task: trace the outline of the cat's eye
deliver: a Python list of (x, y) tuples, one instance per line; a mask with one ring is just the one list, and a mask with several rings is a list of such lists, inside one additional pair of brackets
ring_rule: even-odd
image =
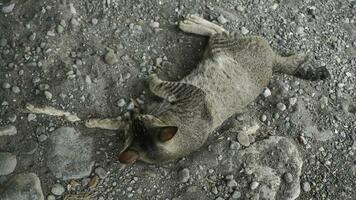
[(122, 163), (127, 164), (131, 164), (135, 162), (138, 158), (139, 156), (138, 152), (137, 152), (134, 150), (126, 150), (120, 154), (119, 157), (119, 161)]

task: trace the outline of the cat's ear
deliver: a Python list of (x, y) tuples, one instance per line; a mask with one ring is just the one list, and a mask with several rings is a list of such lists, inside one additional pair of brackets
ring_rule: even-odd
[(133, 150), (128, 149), (126, 150), (121, 153), (120, 154), (118, 158), (121, 163), (127, 164), (131, 164), (135, 162), (139, 157), (139, 156), (138, 152), (137, 152)]
[(159, 130), (159, 139), (161, 142), (165, 142), (170, 140), (174, 137), (178, 130), (179, 129), (175, 126), (167, 126), (165, 127), (161, 127)]

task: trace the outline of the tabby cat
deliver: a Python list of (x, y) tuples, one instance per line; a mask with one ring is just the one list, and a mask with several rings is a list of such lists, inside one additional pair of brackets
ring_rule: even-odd
[(287, 74), (310, 80), (317, 80), (327, 78), (329, 74), (326, 68), (306, 69), (301, 67), (307, 57), (303, 54), (299, 54), (283, 57), (275, 53), (265, 39), (257, 36), (240, 38), (221, 27), (195, 15), (190, 15), (178, 25), (182, 31), (209, 37), (209, 41), (202, 60), (190, 74), (178, 82), (163, 81), (155, 75), (151, 75), (148, 80), (150, 91), (164, 100), (148, 114), (137, 115), (131, 122), (128, 131), (127, 145), (119, 156), (119, 161), (126, 164), (132, 164), (138, 159), (148, 163), (160, 163), (183, 157), (200, 148), (212, 132), (234, 113), (238, 113), (256, 98), (267, 85), (275, 72)]

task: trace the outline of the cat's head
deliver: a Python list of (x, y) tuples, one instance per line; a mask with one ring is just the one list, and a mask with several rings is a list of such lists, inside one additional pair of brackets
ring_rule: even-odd
[(119, 155), (119, 160), (121, 163), (130, 164), (134, 163), (137, 160), (141, 160), (148, 163), (158, 163), (163, 162), (170, 159), (170, 150), (172, 145), (173, 139), (179, 129), (175, 126), (171, 126), (166, 124), (159, 119), (151, 115), (139, 115), (134, 117), (128, 130), (126, 144), (124, 149)]

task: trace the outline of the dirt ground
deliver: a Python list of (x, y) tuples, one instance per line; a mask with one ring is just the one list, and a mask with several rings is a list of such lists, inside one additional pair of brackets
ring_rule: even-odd
[[(17, 157), (17, 165), (12, 173), (0, 177), (0, 189), (15, 174), (33, 172), (39, 177), (44, 196), (49, 199), (64, 199), (70, 194), (90, 193), (94, 199), (233, 199), (241, 194), (240, 199), (264, 199), (260, 197), (249, 198), (247, 182), (239, 174), (239, 166), (231, 166), (238, 186), (229, 187), (226, 182), (227, 176), (216, 162), (223, 162), (225, 158), (201, 157), (210, 154), (212, 144), (223, 156), (231, 141), (237, 141), (236, 133), (230, 130), (240, 121), (258, 121), (260, 126), (278, 136), (290, 138), (298, 148), (303, 164), (300, 180), (300, 200), (318, 199), (339, 200), (356, 199), (356, 0), (244, 0), (238, 1), (224, 0), (208, 1), (190, 0), (171, 1), (109, 0), (96, 1), (46, 0), (0, 0), (0, 127), (15, 126), (18, 134), (0, 137), (0, 152), (9, 152)], [(50, 106), (78, 114), (79, 118), (124, 116), (132, 106), (131, 97), (142, 104), (148, 104), (155, 98), (149, 91), (145, 81), (148, 74), (156, 73), (165, 80), (179, 80), (191, 71), (201, 59), (207, 38), (184, 33), (179, 30), (177, 24), (186, 14), (196, 13), (232, 31), (245, 35), (261, 35), (269, 41), (273, 49), (282, 54), (305, 52), (311, 57), (307, 64), (315, 66), (326, 66), (332, 76), (328, 80), (311, 82), (288, 76), (276, 74), (264, 92), (246, 110), (243, 120), (236, 116), (229, 119), (212, 136), (208, 144), (191, 156), (160, 166), (150, 165), (139, 162), (128, 167), (117, 162), (117, 155), (123, 145), (123, 133), (114, 131), (85, 128), (81, 122), (71, 123), (61, 118), (23, 113), (21, 109), (28, 103), (38, 106)], [(88, 177), (66, 180), (56, 178), (48, 166), (48, 154), (53, 145), (48, 138), (56, 129), (67, 126), (73, 127), (83, 135), (92, 138), (93, 152), (91, 158), (95, 163)], [(65, 192), (53, 197), (53, 187), (57, 182), (65, 188)], [(181, 180), (182, 170), (188, 170), (187, 181)], [(226, 141), (216, 147), (216, 140)], [(99, 176), (98, 183), (94, 179)]]

